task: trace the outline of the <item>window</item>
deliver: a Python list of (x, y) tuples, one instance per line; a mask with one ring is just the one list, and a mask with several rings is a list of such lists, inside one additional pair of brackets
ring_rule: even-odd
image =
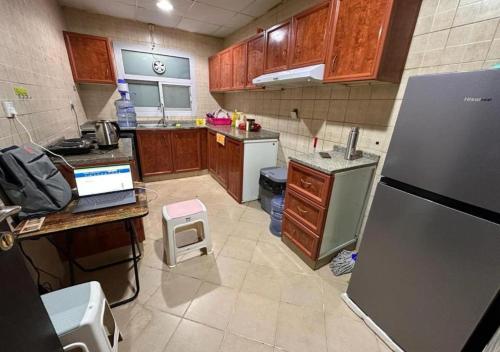
[(193, 103), (194, 92), (192, 76), (193, 70), (193, 60), (187, 55), (174, 51), (162, 49), (156, 49), (152, 52), (150, 48), (140, 46), (114, 43), (115, 55), (117, 62), (119, 77), (123, 77), (129, 85), (130, 96), (135, 105), (138, 116), (162, 116), (162, 106), (169, 116), (193, 116), (195, 110)]

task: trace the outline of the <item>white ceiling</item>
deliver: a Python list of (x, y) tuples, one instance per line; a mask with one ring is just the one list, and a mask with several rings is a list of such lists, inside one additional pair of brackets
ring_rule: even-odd
[(177, 28), (188, 31), (220, 37), (225, 37), (247, 24), (257, 17), (261, 16), (274, 6), (281, 2), (281, 0), (169, 0), (174, 8), (171, 12), (161, 11), (156, 5), (157, 0), (58, 0), (61, 5), (80, 9), (95, 13), (130, 19), (163, 26)]

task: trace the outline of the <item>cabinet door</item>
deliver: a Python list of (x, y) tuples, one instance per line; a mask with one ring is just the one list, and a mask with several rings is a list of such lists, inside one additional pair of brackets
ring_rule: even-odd
[(228, 171), (227, 150), (226, 146), (216, 142), (216, 174), (219, 181), (224, 188), (227, 188), (228, 180)]
[(244, 42), (233, 47), (232, 52), (232, 60), (233, 78), (232, 89), (241, 89), (245, 88), (246, 84), (247, 62), (247, 44), (248, 43)]
[(380, 60), (384, 40), (393, 1), (389, 0), (337, 0), (336, 19), (333, 24), (333, 41), (328, 53), (325, 72), (325, 79), (331, 81), (345, 81), (375, 79)]
[(292, 27), (290, 53), (290, 67), (297, 67), (323, 63), (325, 58), (329, 28), (330, 1), (326, 1), (293, 17), (292, 22)]
[(148, 176), (171, 173), (174, 171), (172, 156), (172, 147), (171, 132), (167, 131), (149, 130), (141, 130), (136, 132), (137, 138), (138, 152), (141, 164), (142, 176)]
[(64, 32), (64, 38), (75, 83), (88, 83), (115, 84), (115, 79), (114, 66), (112, 56), (112, 51), (109, 42), (107, 38), (68, 32)]
[(228, 176), (227, 179), (227, 190), (229, 194), (239, 202), (241, 202), (242, 193), (243, 165), (243, 143), (230, 139), (226, 139), (226, 143), (227, 163), (228, 164), (227, 171)]
[(232, 58), (232, 50), (231, 48), (224, 51), (220, 53), (221, 76), (221, 81), (220, 88), (223, 90), (231, 90), (233, 81)]
[(173, 151), (172, 155), (173, 157), (174, 171), (177, 172), (196, 171), (201, 169), (201, 152), (200, 135), (199, 130), (193, 129), (195, 130), (188, 130), (172, 131), (172, 138)]
[(264, 72), (270, 72), (285, 70), (288, 65), (289, 43), (291, 24), (291, 20), (275, 26), (266, 31), (265, 54), (265, 63)]
[(251, 88), (256, 86), (252, 82), (254, 78), (258, 77), (264, 73), (264, 58), (265, 36), (264, 32), (248, 40), (247, 47), (247, 87)]
[(220, 57), (219, 55), (215, 55), (209, 58), (209, 83), (210, 91), (218, 91), (220, 88)]
[(211, 173), (216, 174), (217, 172), (216, 166), (217, 160), (216, 156), (217, 150), (216, 133), (214, 132), (209, 131), (208, 133), (207, 142), (208, 156), (207, 154), (208, 164), (208, 169)]

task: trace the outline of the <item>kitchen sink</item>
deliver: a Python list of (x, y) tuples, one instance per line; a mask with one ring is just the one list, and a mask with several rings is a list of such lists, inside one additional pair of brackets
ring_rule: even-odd
[[(142, 124), (140, 121), (137, 125), (138, 128), (177, 128), (194, 127), (195, 123), (192, 121), (166, 121), (165, 123), (149, 122), (143, 122)], [(181, 126), (176, 126), (179, 125)]]

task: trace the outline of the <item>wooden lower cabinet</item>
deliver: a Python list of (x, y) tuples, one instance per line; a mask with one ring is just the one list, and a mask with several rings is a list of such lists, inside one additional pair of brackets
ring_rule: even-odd
[(333, 256), (343, 249), (354, 249), (361, 226), (364, 212), (375, 172), (376, 164), (371, 164), (355, 169), (338, 170), (334, 175), (325, 173), (291, 160), (289, 164), (282, 230), (282, 241), (289, 247), (307, 264), (312, 268), (316, 269), (330, 262)]
[(233, 198), (239, 202), (242, 201), (243, 163), (244, 151), (242, 142), (226, 137), (225, 138), (224, 144), (218, 143), (216, 139), (216, 133), (212, 131), (208, 131), (208, 139), (207, 144), (208, 148), (208, 168), (213, 177), (222, 185)]
[(203, 146), (206, 145), (206, 133), (204, 129), (193, 129), (165, 130), (153, 129), (151, 130), (137, 130), (136, 135), (138, 153), (141, 165), (142, 176), (144, 177), (206, 169), (206, 152)]
[(219, 143), (216, 143), (216, 149), (215, 154), (216, 162), (215, 160), (216, 168), (216, 175), (219, 181), (224, 188), (227, 188), (228, 182), (228, 160), (227, 162), (228, 156), (227, 149), (226, 145), (223, 145)]
[[(73, 243), (73, 249), (75, 257), (83, 257), (130, 245), (130, 237), (124, 222), (117, 222), (115, 223), (103, 224), (75, 230), (64, 232), (54, 237), (55, 241), (64, 248), (66, 244), (64, 234), (71, 236)], [(63, 164), (58, 164), (58, 168), (72, 188), (76, 187), (73, 171)], [(139, 242), (145, 241), (145, 233), (142, 219), (136, 219), (134, 222)], [(132, 176), (134, 181), (140, 181), (135, 160), (129, 161), (132, 171)], [(107, 163), (97, 163), (81, 164), (77, 167), (87, 167), (109, 165), (114, 163), (105, 162)], [(118, 164), (125, 164), (122, 162), (115, 162)]]
[(227, 173), (228, 174), (227, 181), (227, 190), (230, 195), (239, 202), (241, 202), (242, 192), (242, 185), (243, 179), (242, 175), (243, 165), (243, 143), (230, 139), (226, 138), (226, 151)]
[(138, 153), (140, 161), (142, 174), (143, 177), (170, 173), (174, 172), (174, 166), (172, 154), (172, 135), (171, 131), (159, 130), (138, 130), (136, 134)]
[(217, 146), (216, 137), (216, 133), (208, 130), (207, 135), (207, 167), (209, 171), (213, 174), (217, 174), (216, 163), (216, 159), (215, 155)]
[(193, 129), (189, 130), (173, 131), (172, 134), (172, 152), (174, 171), (177, 172), (195, 171), (202, 169), (201, 150), (202, 148), (201, 143), (201, 136), (198, 130)]

